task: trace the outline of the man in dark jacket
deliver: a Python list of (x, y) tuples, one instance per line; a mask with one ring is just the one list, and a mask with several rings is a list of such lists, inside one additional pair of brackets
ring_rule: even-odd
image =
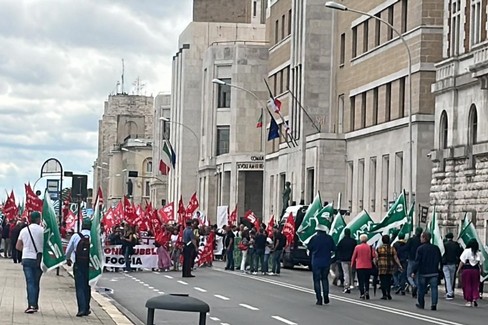
[(438, 299), (438, 279), (441, 262), (441, 254), (438, 247), (430, 243), (431, 237), (431, 233), (424, 232), (421, 236), (421, 242), (422, 244), (417, 250), (414, 268), (411, 276), (416, 278), (418, 283), (418, 303), (415, 305), (420, 309), (424, 309), (425, 303), (425, 296), (428, 284), (431, 289), (431, 310), (436, 310)]
[[(329, 304), (329, 288), (328, 275), (330, 270), (331, 256), (336, 249), (334, 241), (331, 236), (327, 234), (328, 229), (324, 226), (319, 224), (316, 228), (317, 234), (313, 236), (308, 245), (309, 250), (311, 255), (314, 289), (317, 301), (316, 300), (316, 305)], [(323, 298), (322, 300), (321, 286), (322, 284)]]
[(394, 243), (393, 247), (394, 247), (401, 265), (402, 265), (402, 270), (397, 270), (394, 276), (397, 287), (396, 294), (400, 294), (405, 295), (405, 290), (407, 279), (407, 275), (408, 257), (409, 253), (407, 249), (407, 245), (405, 241), (405, 234), (401, 233), (398, 236), (398, 240)]
[(344, 236), (339, 242), (337, 246), (336, 253), (337, 258), (341, 263), (344, 279), (344, 293), (350, 293), (351, 286), (353, 288), (354, 278), (351, 266), (351, 259), (355, 248), (357, 244), (356, 240), (351, 237), (351, 231), (347, 227), (344, 231)]
[(456, 271), (458, 266), (461, 254), (463, 250), (458, 243), (453, 241), (453, 237), (454, 237), (452, 233), (448, 233), (446, 236), (446, 242), (444, 243), (445, 251), (444, 255), (442, 257), (443, 272), (445, 281), (446, 291), (446, 299), (450, 300), (454, 299), (454, 287)]
[(416, 254), (418, 248), (421, 244), (420, 237), (423, 231), (421, 227), (417, 227), (415, 231), (415, 235), (410, 238), (407, 242), (406, 247), (407, 252), (408, 250), (407, 269), (407, 273), (408, 281), (412, 289), (412, 297), (415, 298), (417, 297), (417, 291), (418, 279), (411, 277), (411, 274), (414, 273), (413, 270), (415, 262)]

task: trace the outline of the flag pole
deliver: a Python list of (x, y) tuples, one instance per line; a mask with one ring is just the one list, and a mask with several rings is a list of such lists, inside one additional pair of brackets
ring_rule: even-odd
[(313, 126), (317, 131), (319, 134), (321, 131), (321, 130), (315, 123), (309, 114), (298, 99), (296, 97), (290, 88), (289, 90), (288, 90), (292, 97), (295, 102), (298, 103), (298, 104), (301, 109), (305, 114), (308, 118), (312, 124)]

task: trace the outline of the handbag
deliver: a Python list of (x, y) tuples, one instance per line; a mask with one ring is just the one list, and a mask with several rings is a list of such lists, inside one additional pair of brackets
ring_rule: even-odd
[(32, 242), (36, 253), (36, 258), (37, 266), (40, 270), (41, 266), (41, 265), (43, 253), (38, 251), (29, 226), (27, 226), (28, 231)]
[(242, 251), (246, 251), (248, 250), (248, 246), (243, 243), (242, 244), (242, 240), (238, 245), (238, 249)]

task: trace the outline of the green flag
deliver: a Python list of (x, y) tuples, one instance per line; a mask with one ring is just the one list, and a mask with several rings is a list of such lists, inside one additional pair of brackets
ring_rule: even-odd
[(427, 230), (428, 228), (431, 235), (431, 243), (439, 248), (441, 253), (441, 257), (443, 255), (445, 251), (442, 236), (441, 236), (437, 218), (436, 215), (436, 210), (434, 205), (433, 211), (432, 218), (428, 225)]
[(459, 236), (458, 241), (463, 248), (465, 248), (468, 242), (472, 239), (476, 239), (479, 245), (483, 258), (482, 273), (483, 279), (487, 280), (488, 276), (488, 253), (487, 249), (483, 244), (480, 239), (476, 230), (475, 226), (465, 217), (461, 224), (465, 224)]
[(101, 225), (100, 225), (102, 217), (101, 206), (98, 195), (95, 204), (95, 208), (91, 225), (90, 236), (90, 260), (89, 281), (90, 285), (94, 286), (102, 275), (103, 267), (103, 250), (101, 240)]
[(374, 224), (369, 231), (384, 234), (390, 234), (391, 230), (398, 229), (407, 222), (406, 203), (405, 198), (405, 194), (403, 191), (402, 193), (388, 211), (387, 214), (380, 223)]
[[(359, 242), (360, 236), (362, 234), (368, 234), (370, 233), (370, 229), (371, 227), (374, 223), (372, 219), (366, 211), (367, 210), (363, 210), (350, 222), (349, 222), (345, 228), (350, 229), (352, 238)], [(342, 239), (343, 235), (342, 233), (339, 239), (339, 240)]]
[(45, 191), (43, 203), (42, 219), (44, 231), (43, 260), (42, 258), (42, 270), (45, 272), (49, 271), (58, 267), (65, 263), (66, 259), (63, 249), (58, 224), (57, 224), (55, 211), (49, 193)]
[(336, 245), (339, 243), (339, 239), (340, 239), (346, 226), (346, 223), (342, 215), (338, 212), (336, 216), (335, 216), (330, 228), (330, 232), (329, 233), (333, 239)]
[(391, 243), (394, 244), (398, 239), (398, 235), (403, 234), (405, 238), (405, 239), (409, 239), (413, 230), (413, 222), (414, 210), (415, 202), (414, 202), (411, 207), (407, 216), (407, 221), (406, 223), (402, 225), (398, 234), (394, 241)]
[(334, 211), (333, 206), (330, 204), (325, 207), (322, 207), (322, 203), (321, 201), (320, 194), (317, 194), (313, 202), (307, 209), (306, 213), (300, 226), (297, 231), (297, 235), (303, 244), (307, 245), (310, 240), (316, 233), (316, 229), (317, 225), (322, 225), (327, 232), (330, 232)]

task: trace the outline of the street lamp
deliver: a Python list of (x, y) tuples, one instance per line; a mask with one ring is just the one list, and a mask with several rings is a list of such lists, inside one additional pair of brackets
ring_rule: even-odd
[(159, 120), (170, 123), (176, 124), (181, 126), (191, 132), (191, 134), (195, 137), (196, 141), (196, 143), (199, 143), (199, 139), (197, 135), (194, 131), (194, 130), (182, 123), (170, 120), (169, 118), (164, 117), (160, 117)]
[(216, 78), (212, 80), (212, 83), (220, 85), (226, 85), (234, 88), (239, 89), (248, 93), (254, 97), (263, 108), (265, 108), (267, 107), (264, 103), (254, 92), (240, 86), (238, 86), (233, 84), (227, 83), (224, 81)]
[(399, 37), (406, 50), (408, 57), (408, 77), (409, 81), (408, 94), (409, 101), (408, 106), (408, 117), (409, 139), (409, 186), (408, 190), (409, 196), (409, 203), (413, 202), (413, 145), (412, 122), (412, 62), (411, 51), (404, 37), (396, 28), (386, 21), (377, 16), (337, 3), (333, 1), (327, 1), (324, 5), (328, 8), (341, 11), (348, 11), (364, 15), (377, 20), (386, 25)]

